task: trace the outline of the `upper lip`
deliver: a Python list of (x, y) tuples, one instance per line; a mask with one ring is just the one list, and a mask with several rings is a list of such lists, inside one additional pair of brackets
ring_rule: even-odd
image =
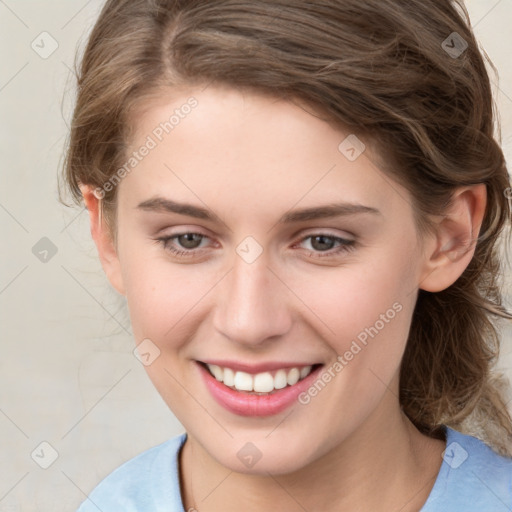
[(256, 364), (237, 361), (211, 359), (207, 360), (202, 360), (197, 362), (230, 368), (236, 371), (242, 371), (250, 374), (254, 374), (282, 369), (288, 369), (296, 367), (300, 369), (307, 366), (312, 366), (320, 363), (305, 362), (274, 361), (264, 362)]

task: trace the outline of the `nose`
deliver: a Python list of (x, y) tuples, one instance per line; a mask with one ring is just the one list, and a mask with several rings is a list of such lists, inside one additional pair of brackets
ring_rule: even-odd
[(267, 266), (267, 260), (262, 257), (250, 264), (237, 257), (232, 270), (222, 281), (218, 290), (219, 294), (213, 321), (216, 330), (229, 339), (239, 344), (253, 347), (266, 346), (266, 342), (273, 341), (278, 337), (284, 335), (291, 329), (292, 321), (292, 316), (286, 294), (285, 286)]

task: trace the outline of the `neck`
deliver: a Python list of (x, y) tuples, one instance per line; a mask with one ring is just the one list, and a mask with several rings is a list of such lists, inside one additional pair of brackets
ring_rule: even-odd
[(287, 511), (322, 510), (326, 512), (361, 510), (383, 510), (407, 512), (418, 512), (427, 499), (434, 484), (442, 461), (441, 455), (446, 443), (423, 436), (402, 413), (397, 403), (391, 412), (388, 404), (384, 404), (362, 425), (339, 445), (307, 466), (292, 473), (276, 475), (256, 475), (237, 473), (221, 465), (209, 456), (193, 438), (189, 437), (182, 450), (180, 464), (181, 468), (182, 488), (185, 510), (237, 512), (242, 509), (248, 512), (262, 512), (270, 509)]

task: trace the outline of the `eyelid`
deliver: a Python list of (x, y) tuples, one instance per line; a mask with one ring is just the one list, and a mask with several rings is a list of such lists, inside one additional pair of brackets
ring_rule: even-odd
[[(354, 249), (357, 243), (355, 237), (351, 234), (347, 237), (338, 233), (332, 233), (330, 228), (312, 228), (304, 232), (303, 230), (300, 235), (292, 245), (291, 248), (298, 248), (309, 253), (313, 258), (333, 257)], [(153, 240), (159, 243), (163, 246), (164, 250), (179, 257), (191, 257), (198, 256), (206, 250), (217, 244), (210, 236), (202, 232), (202, 229), (197, 229), (195, 225), (192, 229), (180, 229), (179, 231), (157, 235)], [(299, 246), (307, 240), (319, 236), (323, 236), (329, 238), (334, 239), (337, 246), (325, 251), (316, 251), (297, 246)], [(201, 247), (189, 249), (183, 248), (176, 244), (175, 240), (179, 237), (188, 234), (195, 234), (200, 236), (205, 240), (211, 241), (206, 247)], [(168, 248), (167, 245), (173, 243), (172, 248)]]
[(199, 234), (210, 237), (207, 233), (211, 233), (210, 230), (201, 226), (192, 224), (179, 224), (174, 225), (167, 225), (160, 229), (158, 229), (155, 236), (172, 236), (193, 233)]
[[(300, 242), (309, 237), (314, 236), (325, 236), (340, 239), (349, 242), (355, 242), (355, 238), (354, 235), (345, 231), (346, 234), (334, 233), (330, 231), (331, 228), (319, 228), (315, 229), (308, 229), (306, 232), (300, 231), (294, 234), (292, 238), (296, 240), (294, 243)], [(166, 232), (157, 234), (154, 238), (175, 238), (187, 234), (196, 234), (208, 239), (213, 240), (211, 236), (203, 232), (201, 228), (197, 229), (195, 225), (192, 229), (185, 228), (175, 232)]]
[[(170, 240), (177, 241), (175, 240), (181, 236), (188, 235), (198, 235), (202, 238), (201, 243), (205, 240), (209, 241), (208, 246), (212, 246), (216, 244), (216, 242), (210, 236), (203, 233), (199, 231), (187, 230), (183, 231), (179, 231), (175, 233), (164, 234), (156, 237), (156, 239), (163, 239), (168, 241)], [(187, 249), (182, 249), (191, 253), (200, 251), (209, 247), (200, 247), (200, 248), (185, 250)]]
[[(293, 247), (297, 246), (306, 241), (312, 239), (316, 237), (323, 237), (332, 239), (339, 244), (338, 249), (343, 247), (347, 248), (352, 246), (352, 247), (356, 244), (356, 240), (342, 237), (322, 232), (310, 234), (301, 237), (298, 241), (294, 243)], [(309, 251), (317, 254), (333, 254), (336, 249), (325, 251)]]
[(329, 236), (335, 238), (340, 238), (349, 241), (355, 241), (356, 235), (348, 231), (344, 230), (336, 230), (336, 228), (325, 228), (309, 228), (305, 230), (301, 230), (297, 232), (297, 236), (301, 236), (303, 238), (309, 236), (320, 235)]

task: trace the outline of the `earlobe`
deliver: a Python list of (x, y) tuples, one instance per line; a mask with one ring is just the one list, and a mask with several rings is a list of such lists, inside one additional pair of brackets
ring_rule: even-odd
[(81, 190), (85, 205), (89, 213), (90, 229), (91, 235), (96, 245), (101, 263), (105, 273), (109, 281), (112, 285), (120, 294), (125, 295), (125, 291), (122, 276), (118, 252), (112, 239), (102, 213), (101, 201), (94, 193), (94, 187), (87, 185), (79, 185)]
[(445, 216), (439, 222), (436, 227), (435, 234), (426, 245), (424, 254), (425, 262), (418, 286), (425, 291), (436, 292), (444, 290), (453, 284), (462, 274), (469, 264), (473, 257), (485, 212), (487, 197), (485, 184), (479, 184), (457, 189), (453, 196)]

